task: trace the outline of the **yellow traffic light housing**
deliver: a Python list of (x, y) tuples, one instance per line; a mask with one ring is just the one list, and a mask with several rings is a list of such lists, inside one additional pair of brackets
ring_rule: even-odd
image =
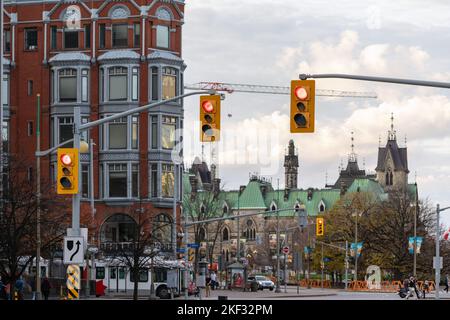
[(320, 217), (318, 218), (316, 218), (316, 236), (323, 236), (324, 234), (324, 219)]
[(59, 148), (57, 154), (57, 194), (76, 194), (79, 192), (78, 183), (79, 157), (79, 150), (75, 148)]
[(193, 262), (195, 257), (195, 249), (191, 248), (189, 248), (188, 251), (188, 260), (189, 262)]
[(290, 133), (310, 133), (314, 132), (315, 116), (315, 80), (293, 80), (291, 83), (291, 102)]
[(220, 107), (221, 99), (220, 95), (209, 95), (207, 96), (200, 96), (200, 141), (205, 142), (215, 142), (220, 140), (220, 114), (221, 112)]

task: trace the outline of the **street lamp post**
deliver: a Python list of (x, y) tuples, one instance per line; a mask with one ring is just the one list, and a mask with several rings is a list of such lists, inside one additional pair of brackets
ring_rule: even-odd
[(416, 201), (414, 215), (414, 245), (413, 249), (414, 249), (413, 268), (413, 274), (415, 278), (416, 276), (417, 256), (417, 225), (418, 205), (418, 196), (417, 183), (415, 183), (416, 193)]
[(355, 227), (355, 263), (355, 273), (354, 278), (356, 282), (357, 280), (357, 274), (358, 256), (358, 246), (357, 244), (358, 240), (357, 235), (358, 237), (358, 214), (356, 211), (355, 220), (356, 220)]
[(280, 243), (279, 236), (280, 238), (279, 229), (279, 211), (277, 211), (277, 226), (276, 230), (277, 248), (276, 256), (277, 260), (277, 264), (276, 287), (275, 293), (279, 293), (281, 292), (280, 287), (280, 283), (279, 285), (280, 279), (279, 271), (280, 269), (280, 261), (279, 257), (280, 249)]

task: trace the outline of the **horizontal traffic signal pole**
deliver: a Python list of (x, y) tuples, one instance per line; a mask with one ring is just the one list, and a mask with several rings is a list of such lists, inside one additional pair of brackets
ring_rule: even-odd
[[(144, 112), (151, 108), (166, 104), (169, 102), (177, 101), (186, 97), (196, 95), (204, 95), (206, 91), (197, 91), (185, 94), (169, 99), (135, 108), (101, 119), (83, 124), (78, 127), (78, 132), (84, 131), (102, 124), (110, 122), (114, 120), (119, 119), (126, 116), (138, 113)], [(208, 90), (207, 93), (211, 95), (215, 95), (218, 93), (214, 90)]]
[(188, 227), (199, 224), (203, 224), (220, 221), (227, 220), (234, 220), (235, 218), (239, 218), (252, 216), (259, 215), (270, 215), (278, 213), (276, 212), (289, 211), (295, 211), (295, 208), (290, 208), (286, 209), (282, 209), (271, 211), (259, 211), (259, 212), (243, 214), (235, 216), (230, 216), (217, 218), (213, 218), (205, 220), (190, 222), (184, 224)]
[(390, 83), (407, 85), (422, 86), (450, 89), (450, 83), (443, 82), (427, 81), (411, 79), (405, 79), (384, 77), (366, 76), (361, 75), (339, 74), (300, 74), (299, 77), (302, 81), (310, 78), (314, 79), (327, 78), (332, 78), (345, 79), (366, 81)]

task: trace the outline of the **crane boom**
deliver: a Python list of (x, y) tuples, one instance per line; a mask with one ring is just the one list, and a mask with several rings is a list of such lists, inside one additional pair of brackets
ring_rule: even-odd
[[(188, 84), (183, 88), (190, 90), (213, 90), (226, 92), (231, 93), (235, 92), (252, 93), (272, 94), (289, 95), (290, 93), (290, 87), (276, 86), (259, 85), (247, 84), (239, 84), (215, 82), (200, 82), (193, 84)], [(346, 91), (323, 89), (316, 89), (316, 96), (339, 97), (346, 97), (369, 98), (377, 98), (377, 94), (374, 92), (362, 92)]]

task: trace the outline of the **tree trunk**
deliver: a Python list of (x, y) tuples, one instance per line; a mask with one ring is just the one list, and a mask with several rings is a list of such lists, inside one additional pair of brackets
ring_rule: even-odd
[(138, 294), (139, 276), (139, 268), (137, 267), (133, 267), (132, 272), (133, 272), (134, 282), (133, 299), (134, 300), (138, 300)]

